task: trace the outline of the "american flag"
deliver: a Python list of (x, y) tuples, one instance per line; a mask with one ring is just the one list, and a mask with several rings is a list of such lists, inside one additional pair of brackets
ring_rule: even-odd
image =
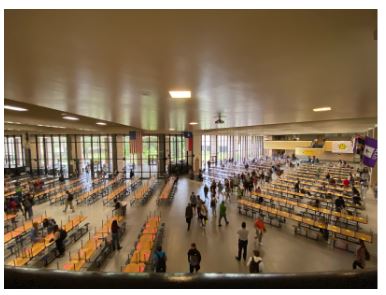
[(133, 154), (141, 154), (142, 152), (142, 133), (138, 131), (131, 131), (129, 132), (130, 142), (130, 153)]

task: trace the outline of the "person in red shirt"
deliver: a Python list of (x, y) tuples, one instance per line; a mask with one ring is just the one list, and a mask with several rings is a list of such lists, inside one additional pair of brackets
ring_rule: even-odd
[(348, 179), (344, 179), (343, 182), (344, 187), (349, 187), (350, 181)]
[(256, 219), (255, 224), (256, 232), (256, 236), (258, 239), (260, 245), (262, 245), (262, 243), (263, 233), (267, 231), (266, 230), (265, 225), (263, 220), (260, 216)]

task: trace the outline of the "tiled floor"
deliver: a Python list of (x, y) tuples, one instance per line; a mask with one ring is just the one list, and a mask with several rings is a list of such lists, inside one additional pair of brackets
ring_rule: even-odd
[[(148, 214), (157, 211), (161, 213), (161, 219), (165, 224), (165, 234), (163, 242), (163, 246), (168, 256), (167, 267), (168, 272), (188, 272), (187, 252), (191, 242), (195, 242), (202, 256), (201, 272), (218, 272), (229, 273), (248, 272), (248, 269), (243, 261), (239, 262), (235, 259), (237, 248), (237, 232), (242, 221), (246, 221), (250, 232), (249, 236), (248, 255), (252, 254), (253, 224), (253, 219), (238, 215), (237, 202), (234, 197), (228, 205), (228, 218), (231, 223), (227, 226), (218, 227), (216, 220), (210, 214), (208, 223), (205, 229), (199, 226), (196, 218), (193, 219), (191, 230), (187, 233), (184, 213), (191, 191), (198, 192), (203, 196), (202, 184), (182, 177), (179, 181), (175, 198), (170, 205), (157, 206), (156, 201), (158, 190), (145, 206), (128, 207), (126, 219), (127, 229), (121, 244), (123, 248), (108, 259), (100, 271), (119, 272), (123, 266), (138, 234)], [(354, 255), (348, 252), (332, 248), (324, 242), (311, 240), (293, 235), (292, 223), (288, 222), (284, 227), (279, 229), (268, 225), (261, 249), (265, 266), (265, 272), (275, 273), (350, 270)], [(83, 205), (76, 208), (76, 213), (81, 212), (87, 216), (87, 220), (93, 228), (101, 226), (101, 219), (111, 215), (112, 208), (103, 206), (102, 201), (99, 200), (91, 206)], [(44, 204), (35, 206), (34, 215), (36, 216), (46, 211), (49, 216), (53, 216), (57, 221), (64, 220), (71, 214), (62, 212), (64, 206)], [(369, 224), (365, 229), (372, 229), (376, 237), (377, 209), (376, 201), (369, 190), (366, 200), (367, 209), (365, 213), (369, 215)], [(376, 266), (376, 242), (368, 247), (373, 258), (367, 263), (367, 267)], [(60, 267), (68, 260), (68, 256), (51, 263), (50, 268)], [(66, 254), (70, 251), (76, 251), (80, 246), (80, 241), (67, 249)]]

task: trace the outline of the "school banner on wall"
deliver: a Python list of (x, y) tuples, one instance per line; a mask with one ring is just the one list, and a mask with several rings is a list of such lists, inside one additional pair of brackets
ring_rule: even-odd
[(332, 143), (332, 147), (331, 151), (334, 153), (353, 153), (353, 142), (351, 141), (333, 141)]
[(374, 167), (376, 163), (377, 159), (377, 140), (373, 138), (367, 137), (365, 139), (365, 144), (363, 154), (363, 164), (369, 167)]

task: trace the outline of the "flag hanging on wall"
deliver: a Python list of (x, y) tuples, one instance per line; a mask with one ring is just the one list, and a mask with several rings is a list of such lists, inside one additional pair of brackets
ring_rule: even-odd
[(333, 141), (332, 144), (332, 152), (335, 153), (353, 153), (353, 145), (352, 141)]
[(365, 139), (365, 144), (363, 154), (363, 164), (369, 167), (374, 167), (376, 163), (377, 159), (377, 140), (373, 138), (367, 137)]
[(129, 132), (130, 144), (130, 153), (133, 154), (138, 154), (142, 153), (142, 136), (141, 132), (135, 131), (131, 131)]
[(184, 137), (186, 138), (186, 142), (187, 150), (189, 151), (193, 151), (193, 136), (192, 132), (186, 131), (184, 133)]
[(187, 144), (188, 148), (188, 151), (193, 151), (193, 138), (188, 138), (188, 146)]

